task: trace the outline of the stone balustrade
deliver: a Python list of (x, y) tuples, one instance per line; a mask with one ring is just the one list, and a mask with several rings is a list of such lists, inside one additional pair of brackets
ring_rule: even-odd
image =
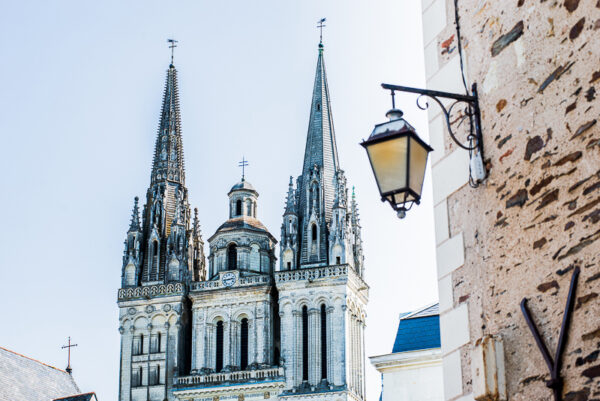
[(130, 288), (123, 288), (118, 290), (118, 301), (139, 298), (158, 296), (179, 295), (184, 295), (184, 287), (182, 283), (171, 283), (167, 284), (160, 284)]
[(280, 271), (275, 273), (275, 279), (276, 283), (291, 281), (314, 280), (322, 278), (343, 277), (348, 275), (348, 264), (338, 265), (303, 269)]
[(258, 381), (278, 379), (284, 380), (284, 367), (272, 367), (274, 368), (228, 372), (224, 372), (201, 374), (197, 374), (188, 376), (178, 377), (174, 379), (175, 385), (179, 387), (211, 385), (226, 383), (230, 383), (254, 381)]
[[(257, 285), (270, 283), (271, 279), (269, 276), (264, 276), (263, 275), (259, 276), (242, 277), (235, 283), (234, 287), (239, 287)], [(192, 282), (190, 286), (191, 291), (199, 291), (210, 290), (217, 289), (225, 287), (220, 280), (211, 280), (213, 281)]]

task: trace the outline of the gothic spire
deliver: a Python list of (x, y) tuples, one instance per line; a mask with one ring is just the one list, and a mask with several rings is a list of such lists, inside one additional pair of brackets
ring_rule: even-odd
[(130, 225), (128, 232), (131, 232), (140, 231), (140, 226), (139, 209), (138, 204), (139, 198), (136, 196), (134, 199), (134, 206), (132, 212), (131, 220)]
[(286, 208), (284, 214), (294, 213), (295, 215), (296, 211), (296, 194), (294, 189), (293, 178), (291, 175), (289, 185), (288, 192), (286, 200)]
[(332, 178), (339, 166), (333, 121), (332, 117), (327, 79), (323, 54), (324, 52), (324, 46), (320, 42), (312, 99), (306, 146), (303, 169), (303, 174), (307, 174), (310, 169), (315, 165), (324, 170)]
[(177, 71), (172, 63), (168, 69), (162, 104), (161, 115), (155, 149), (152, 172), (152, 183), (168, 181), (185, 184), (185, 179), (184, 162), (181, 129), (180, 109), (179, 104), (177, 77)]

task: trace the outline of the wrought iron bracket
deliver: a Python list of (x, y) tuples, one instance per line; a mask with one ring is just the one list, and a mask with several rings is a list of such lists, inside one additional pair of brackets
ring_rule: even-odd
[(546, 387), (553, 389), (554, 401), (561, 401), (563, 383), (560, 375), (562, 363), (562, 355), (568, 336), (568, 331), (571, 315), (573, 310), (573, 306), (577, 283), (577, 279), (580, 272), (580, 268), (576, 267), (572, 276), (561, 328), (555, 356), (553, 360), (531, 316), (531, 312), (527, 306), (527, 299), (523, 298), (520, 305), (525, 319), (540, 351), (547, 365), (550, 375), (550, 380), (546, 381)]
[[(476, 84), (472, 84), (472, 91), (471, 95), (465, 95), (446, 92), (387, 84), (383, 83), (382, 87), (387, 90), (391, 91), (393, 107), (395, 109), (395, 91), (420, 94), (416, 101), (418, 107), (423, 110), (428, 109), (429, 105), (427, 102), (421, 103), (422, 97), (428, 97), (434, 100), (441, 108), (445, 119), (448, 132), (454, 142), (461, 148), (471, 152), (476, 150), (480, 153), (483, 161), (483, 140), (481, 126), (481, 120), (477, 88)], [(469, 119), (469, 134), (467, 138), (469, 144), (464, 144), (459, 141), (452, 127), (453, 123), (457, 121), (459, 127), (465, 119)], [(454, 107), (461, 103), (466, 105), (463, 111), (463, 114), (458, 117), (456, 121), (452, 122), (450, 117)], [(439, 98), (455, 100), (447, 108)]]

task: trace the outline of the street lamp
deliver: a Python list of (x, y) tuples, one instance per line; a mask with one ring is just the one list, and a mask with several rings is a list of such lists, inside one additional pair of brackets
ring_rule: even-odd
[(399, 218), (404, 218), (407, 211), (415, 204), (420, 204), (421, 194), (428, 154), (433, 149), (418, 136), (415, 130), (407, 121), (402, 118), (403, 112), (395, 108), (387, 112), (388, 122), (376, 125), (369, 138), (360, 144), (366, 149), (372, 167), (382, 200), (389, 202), (393, 209), (396, 210)]

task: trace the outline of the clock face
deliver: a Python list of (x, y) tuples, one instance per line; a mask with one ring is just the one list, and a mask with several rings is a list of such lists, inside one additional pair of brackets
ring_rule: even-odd
[(236, 275), (232, 272), (226, 272), (228, 273), (224, 273), (221, 279), (222, 282), (224, 286), (229, 287), (233, 286), (235, 284), (236, 280)]

